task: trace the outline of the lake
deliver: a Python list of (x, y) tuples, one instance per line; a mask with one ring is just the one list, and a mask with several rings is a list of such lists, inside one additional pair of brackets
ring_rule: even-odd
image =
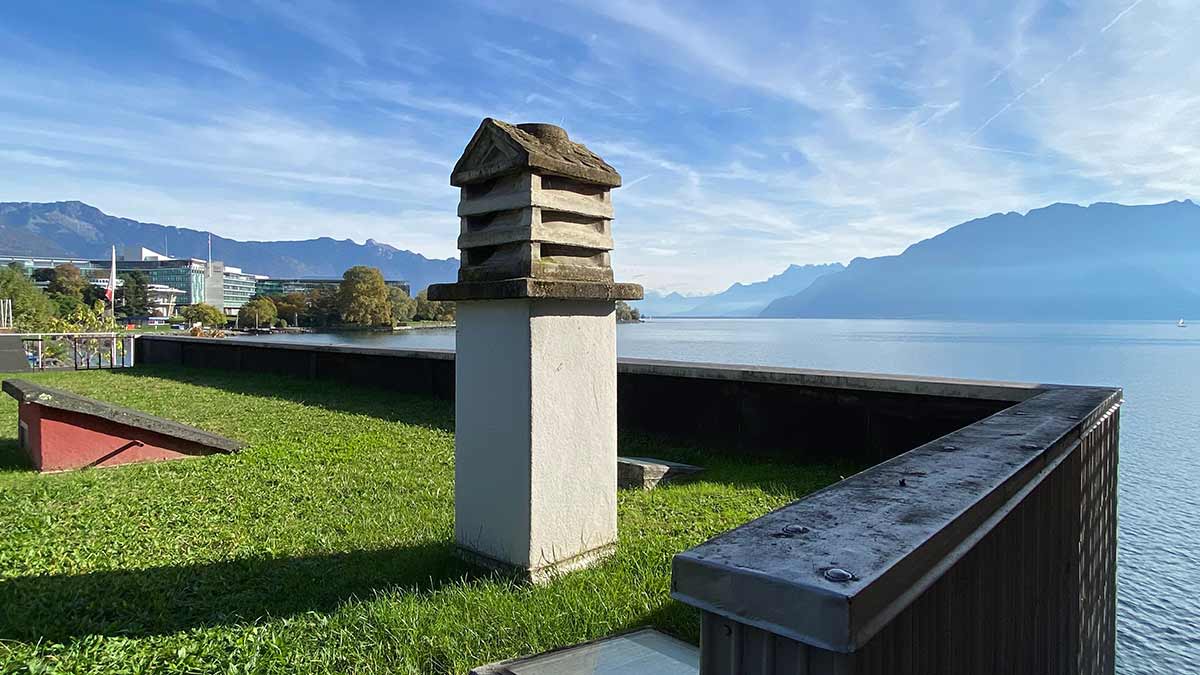
[[(1200, 326), (1182, 329), (1172, 322), (1004, 323), (876, 320), (663, 320), (618, 326), (618, 351), (621, 356), (904, 374), (1118, 386), (1125, 387), (1119, 480), (1118, 671), (1127, 674), (1196, 672), (1200, 658), (1200, 442)], [(431, 329), (392, 334), (359, 333), (276, 336), (261, 339), (327, 344), (352, 344), (382, 348), (454, 348), (453, 329)]]

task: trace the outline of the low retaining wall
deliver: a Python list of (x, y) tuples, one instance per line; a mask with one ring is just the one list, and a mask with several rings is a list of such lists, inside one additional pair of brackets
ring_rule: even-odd
[[(636, 359), (618, 359), (618, 422), (622, 431), (649, 433), (751, 455), (786, 457), (792, 459), (837, 457), (865, 463), (882, 461), (1001, 410), (1038, 392), (1030, 385), (779, 368), (682, 363)], [(343, 346), (299, 345), (265, 341), (146, 335), (137, 339), (138, 364), (170, 364), (245, 372), (283, 374), (369, 386), (454, 400), (455, 354), (448, 350), (388, 350)]]
[[(790, 675), (1014, 673), (1112, 674), (1115, 662), (1116, 510), (1120, 389), (1022, 384), (623, 359), (618, 362), (619, 428), (703, 441), (704, 446), (799, 459), (832, 456), (876, 464), (871, 468), (674, 557), (671, 595), (702, 610), (701, 671), (710, 675)], [(146, 335), (138, 340), (138, 361), (303, 376), (454, 399), (454, 353), (446, 351), (399, 351)]]

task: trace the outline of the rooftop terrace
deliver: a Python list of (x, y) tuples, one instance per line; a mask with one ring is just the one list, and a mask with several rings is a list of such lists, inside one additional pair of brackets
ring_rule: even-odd
[(708, 469), (699, 481), (646, 491), (620, 491), (619, 546), (612, 560), (541, 586), (525, 585), (470, 567), (453, 554), (453, 403), (354, 385), (318, 386), (303, 378), (148, 365), (133, 370), (33, 374), (26, 379), (167, 417), (249, 443), (243, 453), (52, 475), (33, 473), (16, 442), (16, 402), (4, 397), (0, 411), (0, 663), (79, 672), (465, 672), (480, 664), (597, 638), (628, 628), (651, 624), (694, 643), (699, 640), (699, 611), (669, 598), (672, 556), (863, 468), (852, 464), (788, 463), (681, 445), (627, 432), (620, 437), (621, 454), (645, 455), (703, 465)]

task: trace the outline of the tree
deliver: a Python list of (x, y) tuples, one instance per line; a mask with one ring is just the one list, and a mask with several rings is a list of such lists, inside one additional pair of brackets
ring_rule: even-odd
[(257, 327), (262, 326), (268, 327), (273, 326), (278, 316), (278, 309), (270, 297), (256, 295), (244, 304), (239, 311), (240, 323), (245, 327), (253, 326)]
[(637, 308), (633, 308), (623, 301), (616, 301), (616, 320), (622, 322), (637, 322), (641, 320), (640, 312)]
[(43, 332), (51, 329), (55, 312), (55, 307), (48, 297), (31, 281), (19, 267), (11, 266), (0, 269), (0, 298), (10, 299), (12, 303), (14, 326), (18, 332)]
[(287, 320), (293, 325), (313, 325), (318, 323), (311, 314), (310, 297), (307, 293), (294, 292), (279, 296), (270, 297), (276, 307), (278, 316)]
[(124, 318), (150, 316), (150, 305), (148, 287), (150, 278), (142, 271), (133, 271), (119, 274), (119, 278), (124, 282), (117, 294), (117, 307), (115, 314)]
[(418, 293), (416, 300), (416, 310), (414, 318), (421, 321), (453, 321), (455, 317), (455, 304), (452, 302), (428, 300), (427, 290), (423, 290)]
[(53, 332), (73, 333), (115, 332), (117, 328), (115, 321), (108, 313), (104, 302), (98, 301), (92, 305), (80, 303), (67, 314), (53, 320), (52, 328)]
[(340, 290), (318, 287), (307, 294), (310, 320), (309, 324), (325, 327), (338, 323), (341, 319), (339, 306)]
[(47, 292), (53, 295), (57, 294), (83, 302), (85, 292), (90, 284), (77, 267), (69, 262), (54, 266)]
[(338, 291), (338, 309), (344, 323), (366, 326), (388, 325), (391, 321), (391, 306), (388, 289), (381, 272), (376, 268), (364, 266), (353, 266), (345, 272)]
[(199, 303), (183, 307), (179, 313), (189, 324), (199, 323), (204, 326), (223, 327), (227, 321), (227, 317), (219, 310), (214, 306), (204, 303)]
[(412, 298), (403, 289), (395, 287), (389, 287), (389, 298), (391, 306), (391, 315), (393, 323), (400, 323), (413, 320), (416, 313), (417, 306), (417, 302)]

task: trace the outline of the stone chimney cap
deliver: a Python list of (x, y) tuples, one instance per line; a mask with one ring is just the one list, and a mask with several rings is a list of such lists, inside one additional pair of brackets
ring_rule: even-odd
[(450, 182), (452, 186), (460, 187), (490, 180), (499, 176), (523, 170), (531, 170), (536, 173), (562, 176), (611, 188), (620, 186), (621, 178), (618, 172), (583, 145), (570, 140), (565, 130), (552, 124), (534, 123), (515, 125), (485, 117), (453, 169)]

